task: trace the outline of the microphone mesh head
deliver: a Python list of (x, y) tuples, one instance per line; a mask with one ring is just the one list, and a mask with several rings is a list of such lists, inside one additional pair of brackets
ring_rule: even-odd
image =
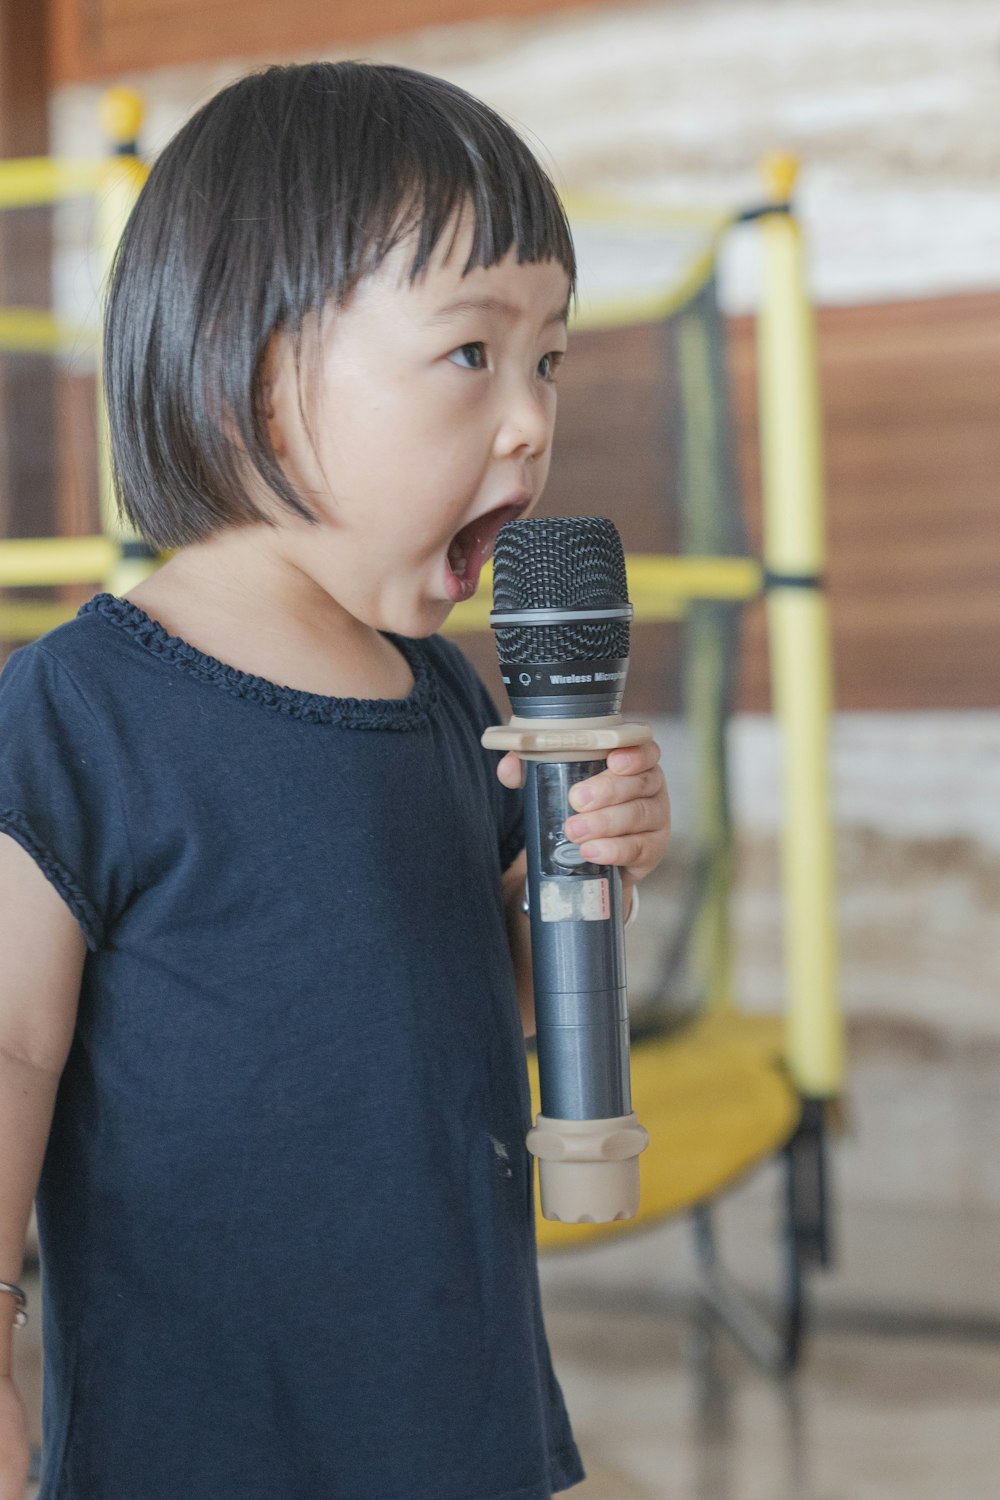
[[(500, 529), (494, 551), (494, 611), (519, 611), (529, 609), (593, 609), (627, 605), (628, 595), (623, 546), (614, 523), (603, 517), (535, 518), (509, 523)], [(629, 654), (629, 623), (627, 619), (542, 626), (505, 626), (495, 629), (499, 658), (502, 664), (526, 662), (594, 661), (626, 658)]]

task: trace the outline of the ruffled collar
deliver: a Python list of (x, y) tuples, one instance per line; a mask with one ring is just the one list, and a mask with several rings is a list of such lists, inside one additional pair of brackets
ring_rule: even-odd
[(233, 695), (287, 716), (319, 724), (334, 724), (344, 728), (404, 730), (422, 726), (436, 698), (436, 687), (421, 642), (393, 635), (387, 636), (407, 660), (414, 676), (414, 687), (405, 699), (381, 699), (337, 698), (279, 685), (221, 662), (175, 636), (131, 602), (108, 593), (100, 593), (79, 609), (78, 616), (97, 615), (128, 635), (141, 648), (187, 674)]

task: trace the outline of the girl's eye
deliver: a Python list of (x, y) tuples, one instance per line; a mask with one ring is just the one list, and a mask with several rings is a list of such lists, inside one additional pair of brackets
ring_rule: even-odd
[(553, 351), (542, 356), (538, 366), (538, 377), (544, 381), (551, 383), (555, 383), (557, 373), (565, 357), (562, 351)]
[(447, 356), (449, 360), (465, 368), (476, 370), (485, 369), (485, 345), (481, 342), (472, 342), (464, 345)]

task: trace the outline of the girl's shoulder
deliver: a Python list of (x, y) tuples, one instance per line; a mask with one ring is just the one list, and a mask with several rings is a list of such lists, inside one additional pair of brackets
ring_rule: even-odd
[(86, 605), (77, 616), (13, 652), (0, 671), (0, 734), (9, 757), (22, 761), (28, 758), (37, 765), (78, 761), (94, 773), (102, 766), (113, 772), (113, 743), (116, 728), (144, 711), (142, 684), (129, 669), (129, 655), (114, 633), (102, 626), (98, 613)]
[(122, 791), (122, 767), (114, 732), (117, 715), (106, 711), (108, 701), (100, 686), (115, 679), (116, 662), (95, 622), (77, 618), (14, 652), (0, 673), (0, 830), (21, 844), (65, 900), (93, 951), (101, 946), (111, 916), (123, 908), (136, 884)]
[(20, 712), (28, 699), (50, 698), (54, 702), (69, 701), (71, 688), (79, 695), (86, 696), (84, 684), (113, 674), (113, 665), (96, 623), (91, 617), (78, 616), (13, 651), (0, 672), (0, 711), (5, 717)]

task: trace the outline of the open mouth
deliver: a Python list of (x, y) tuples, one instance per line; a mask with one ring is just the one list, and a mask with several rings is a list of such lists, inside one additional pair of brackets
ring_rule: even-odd
[(503, 505), (473, 520), (456, 533), (449, 546), (447, 553), (446, 584), (447, 596), (452, 603), (459, 603), (472, 597), (476, 591), (483, 565), (490, 554), (500, 529), (509, 521), (517, 519), (527, 508), (530, 502), (526, 500)]

